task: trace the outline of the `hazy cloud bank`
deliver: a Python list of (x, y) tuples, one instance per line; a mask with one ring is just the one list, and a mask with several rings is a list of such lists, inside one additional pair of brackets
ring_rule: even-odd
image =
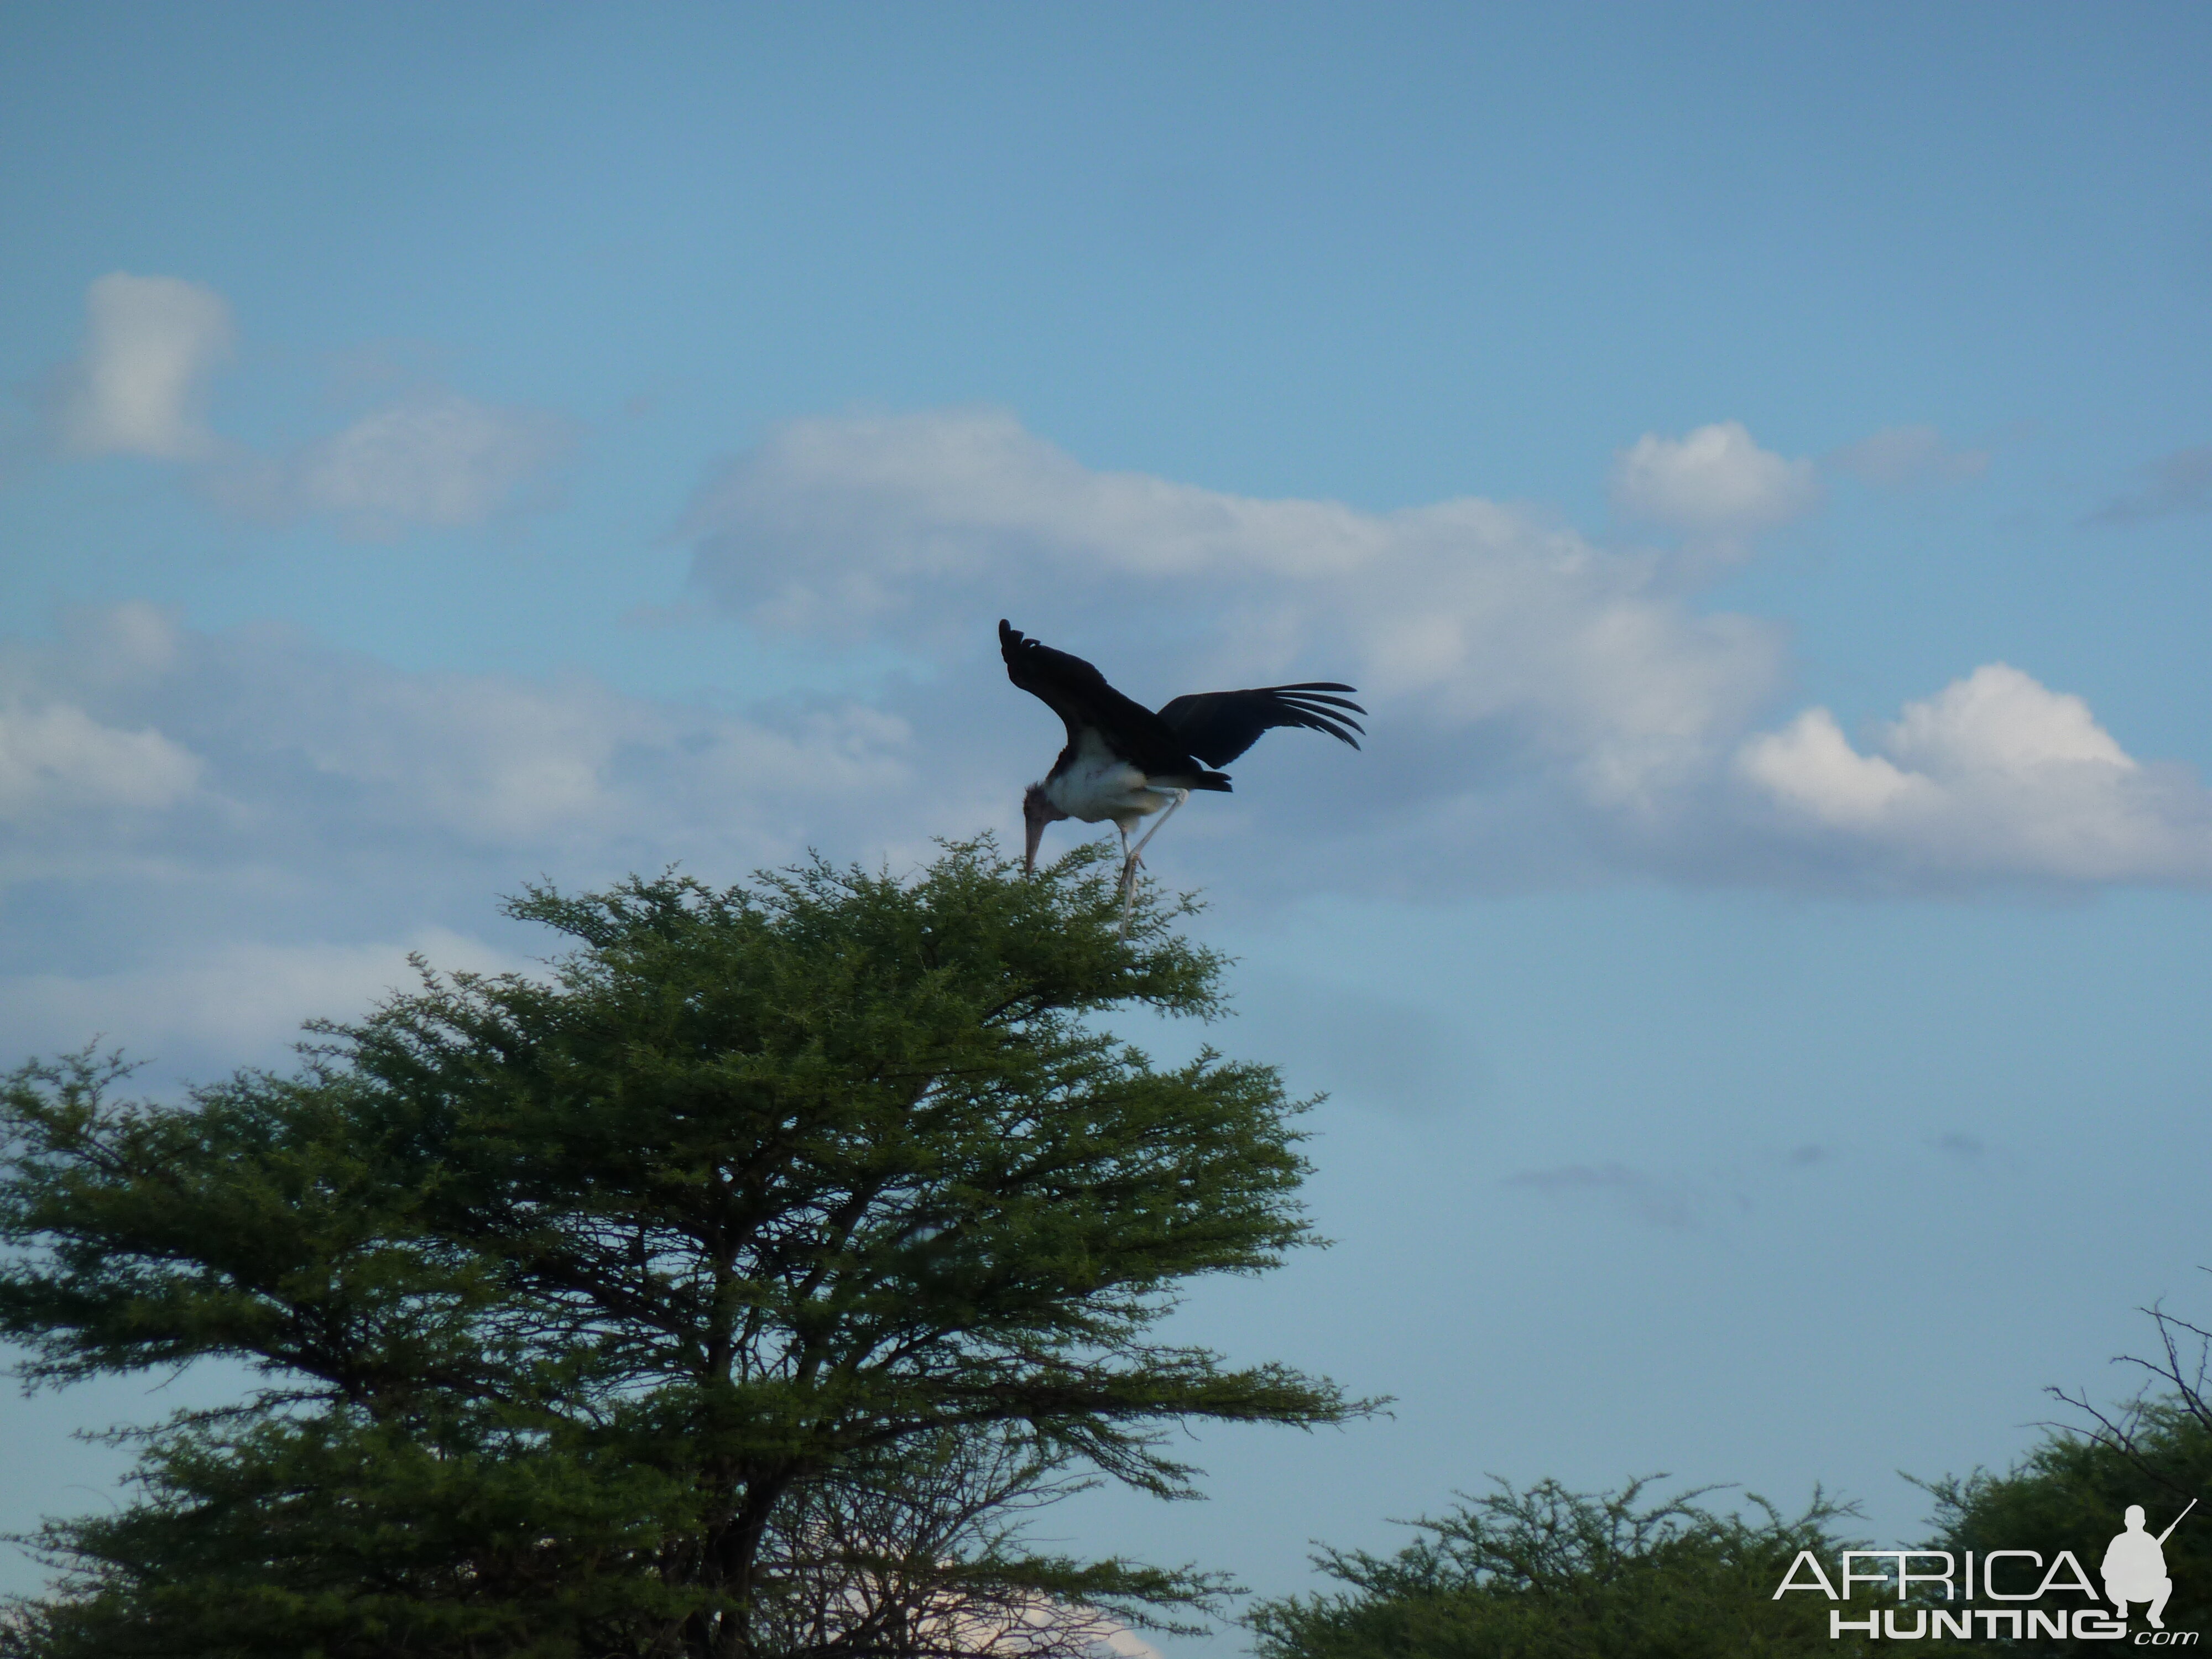
[(268, 1054), (305, 1014), (354, 1014), (382, 986), (404, 981), (404, 950), (420, 945), (442, 966), (506, 964), (550, 942), (496, 921), (495, 899), (544, 872), (572, 887), (676, 864), (721, 882), (802, 857), (809, 846), (910, 860), (925, 855), (932, 831), (973, 830), (981, 801), (947, 796), (891, 824), (873, 803), (915, 804), (909, 734), (896, 714), (851, 702), (794, 702), (744, 716), (629, 696), (592, 679), (409, 673), (276, 627), (208, 634), (180, 628), (148, 606), (128, 605), (75, 617), (60, 641), (0, 642), (0, 896), (14, 925), (0, 935), (0, 1025), (18, 1050), (75, 1045), (98, 1031), (176, 1062)]
[(1986, 474), (1991, 458), (1987, 449), (1958, 449), (1948, 445), (1936, 428), (1925, 424), (1886, 428), (1827, 455), (1824, 465), (1875, 488), (1897, 489), (1970, 482)]
[(491, 405), (442, 387), (425, 386), (362, 415), (339, 431), (283, 454), (264, 454), (220, 437), (206, 418), (211, 377), (231, 359), (238, 334), (228, 303), (212, 289), (179, 278), (115, 273), (96, 279), (87, 290), (85, 339), (78, 357), (60, 370), (52, 416), (60, 451), (74, 456), (122, 454), (189, 465), (195, 491), (223, 511), (258, 521), (279, 524), (316, 514), (331, 516), (349, 535), (387, 539), (413, 527), (465, 527), (546, 504), (550, 481), (577, 447), (578, 423), (547, 411)]
[(2136, 490), (2113, 498), (2088, 517), (2088, 523), (2122, 526), (2170, 516), (2212, 511), (2212, 444), (2179, 450), (2142, 468), (2143, 482)]
[[(1980, 664), (1856, 733), (1824, 708), (1791, 708), (1786, 633), (1775, 621), (1705, 609), (1705, 583), (1823, 503), (1827, 475), (1854, 467), (1899, 484), (1972, 470), (1931, 434), (1881, 434), (1849, 465), (1778, 456), (1735, 422), (1640, 439), (1619, 452), (1609, 480), (1616, 514), (1677, 538), (1674, 548), (1597, 541), (1535, 508), (1467, 497), (1385, 513), (1322, 500), (1249, 498), (1146, 474), (1095, 471), (1000, 411), (964, 410), (791, 422), (704, 479), (684, 520), (700, 599), (746, 627), (835, 646), (890, 646), (933, 671), (862, 698), (788, 700), (737, 713), (631, 695), (590, 677), (408, 672), (273, 625), (201, 634), (137, 604), (77, 616), (57, 641), (0, 641), (0, 884), (20, 926), (0, 974), (16, 1030), (119, 1018), (251, 1046), (320, 998), (353, 1003), (417, 940), (464, 960), (515, 960), (490, 900), (542, 871), (572, 886), (677, 862), (719, 881), (805, 853), (903, 865), (928, 856), (931, 836), (1014, 827), (1020, 786), (1048, 767), (1061, 735), (1050, 712), (1006, 684), (991, 630), (997, 616), (1097, 661), (1122, 688), (1155, 705), (1180, 691), (1316, 678), (1352, 680), (1372, 713), (1364, 754), (1285, 732), (1238, 762), (1236, 793), (1195, 802), (1149, 855), (1160, 879), (1243, 906), (1322, 891), (1426, 898), (1633, 877), (1829, 891), (1942, 893), (1998, 884), (2203, 883), (2212, 875), (2212, 798), (2184, 767), (2135, 757), (2081, 698), (2005, 663)], [(182, 462), (243, 510), (338, 514), (366, 533), (479, 521), (544, 478), (567, 428), (438, 391), (402, 398), (284, 460), (242, 457), (208, 434), (198, 398), (230, 336), (219, 300), (167, 279), (112, 278), (74, 386), (76, 447)]]

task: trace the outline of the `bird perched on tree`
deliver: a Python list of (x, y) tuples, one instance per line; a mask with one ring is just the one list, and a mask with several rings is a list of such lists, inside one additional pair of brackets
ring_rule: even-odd
[[(1032, 871), (1045, 825), (1070, 817), (1091, 823), (1112, 819), (1121, 834), (1124, 856), (1121, 880), (1125, 927), (1141, 853), (1158, 830), (1194, 790), (1231, 791), (1230, 779), (1218, 769), (1242, 756), (1271, 727), (1296, 726), (1323, 732), (1357, 749), (1363, 727), (1350, 716), (1367, 712), (1341, 695), (1356, 690), (1342, 683), (1320, 682), (1180, 696), (1153, 713), (1113, 688), (1091, 663), (1027, 638), (1002, 618), (998, 629), (1010, 681), (1046, 702), (1064, 721), (1067, 740), (1049, 773), (1024, 793), (1025, 871)], [(1131, 830), (1155, 811), (1161, 818), (1132, 847)]]

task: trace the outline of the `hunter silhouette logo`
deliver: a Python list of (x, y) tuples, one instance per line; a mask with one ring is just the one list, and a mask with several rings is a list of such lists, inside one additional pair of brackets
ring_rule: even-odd
[(2130, 1602), (2148, 1602), (2147, 1620), (2153, 1629), (2163, 1630), (2162, 1613), (2173, 1589), (2166, 1571), (2161, 1547), (2197, 1501), (2192, 1498), (2186, 1509), (2154, 1539), (2145, 1531), (2146, 1512), (2142, 1505), (2130, 1505), (2124, 1513), (2125, 1530), (2113, 1537), (2104, 1557), (2100, 1570), (2107, 1595), (2118, 1610), (2119, 1619), (2127, 1619)]

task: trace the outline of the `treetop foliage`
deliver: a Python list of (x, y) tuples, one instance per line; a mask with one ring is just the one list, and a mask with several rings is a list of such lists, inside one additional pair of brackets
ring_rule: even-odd
[[(1364, 1409), (1326, 1382), (1158, 1340), (1154, 1328), (1192, 1278), (1265, 1270), (1310, 1237), (1299, 1207), (1296, 1111), (1273, 1070), (1214, 1054), (1160, 1068), (1095, 1024), (1117, 1005), (1206, 1018), (1218, 1012), (1221, 958), (1175, 932), (1181, 908), (1146, 896), (1129, 928), (1090, 848), (1027, 879), (987, 841), (957, 845), (908, 879), (816, 863), (722, 890), (672, 873), (578, 896), (532, 886), (509, 907), (571, 942), (543, 975), (433, 973), (355, 1024), (323, 1024), (296, 1073), (242, 1073), (172, 1104), (118, 1098), (128, 1068), (89, 1053), (19, 1070), (5, 1088), (0, 1332), (29, 1348), (34, 1382), (231, 1358), (264, 1379), (251, 1401), (151, 1432), (135, 1504), (117, 1516), (50, 1523), (39, 1543), (66, 1577), (62, 1595), (21, 1611), (14, 1640), (23, 1652), (824, 1654), (926, 1649), (911, 1598), (870, 1624), (850, 1593), (800, 1582), (807, 1552), (791, 1528), (868, 1524), (919, 1536), (944, 1518), (901, 1512), (901, 1471), (978, 1470), (991, 1507), (1082, 1467), (1166, 1496), (1188, 1493), (1193, 1471), (1162, 1451), (1162, 1426), (1191, 1419), (1330, 1423)], [(1017, 1595), (1082, 1593), (1133, 1611), (1204, 1603), (1216, 1585), (1195, 1575), (1017, 1556), (1000, 1534), (962, 1570)]]
[(1314, 1565), (1349, 1589), (1262, 1602), (1249, 1615), (1261, 1659), (1780, 1659), (1780, 1656), (1858, 1654), (1858, 1638), (1831, 1639), (1826, 1602), (1771, 1594), (1802, 1549), (1829, 1559), (1845, 1547), (1832, 1528), (1852, 1513), (1816, 1495), (1802, 1515), (1787, 1518), (1753, 1495), (1755, 1517), (1717, 1513), (1698, 1503), (1710, 1488), (1649, 1504), (1643, 1479), (1615, 1492), (1577, 1493), (1549, 1479), (1522, 1490), (1502, 1480), (1441, 1518), (1410, 1522), (1420, 1535), (1394, 1556), (1323, 1548)]
[[(2123, 1528), (2125, 1510), (2133, 1504), (2146, 1506), (2148, 1532), (2163, 1532), (2193, 1498), (2200, 1500), (2195, 1511), (2172, 1529), (2161, 1552), (2175, 1590), (2162, 1618), (2172, 1630), (2201, 1630), (2212, 1623), (2212, 1520), (2206, 1519), (2212, 1496), (2212, 1425), (2201, 1395), (2192, 1389), (2179, 1395), (2142, 1398), (2117, 1417), (2098, 1413), (2098, 1427), (2087, 1433), (2055, 1428), (2016, 1465), (2002, 1475), (1984, 1471), (1922, 1483), (1936, 1500), (1936, 1549), (1986, 1554), (1992, 1549), (2031, 1549), (2051, 1561), (2062, 1550), (2072, 1550), (2094, 1583), (2108, 1540)], [(2105, 1643), (2068, 1640), (2039, 1644), (2051, 1654), (2103, 1652)], [(1966, 1645), (1952, 1643), (1929, 1651), (1967, 1653)]]

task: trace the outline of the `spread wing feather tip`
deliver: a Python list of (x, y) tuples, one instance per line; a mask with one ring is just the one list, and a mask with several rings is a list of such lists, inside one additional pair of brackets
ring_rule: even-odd
[(1350, 715), (1367, 713), (1360, 705), (1336, 694), (1356, 690), (1342, 683), (1317, 682), (1179, 696), (1162, 708), (1159, 717), (1189, 746), (1190, 752), (1210, 766), (1223, 767), (1249, 750), (1265, 732), (1280, 726), (1321, 731), (1356, 749), (1364, 727)]

